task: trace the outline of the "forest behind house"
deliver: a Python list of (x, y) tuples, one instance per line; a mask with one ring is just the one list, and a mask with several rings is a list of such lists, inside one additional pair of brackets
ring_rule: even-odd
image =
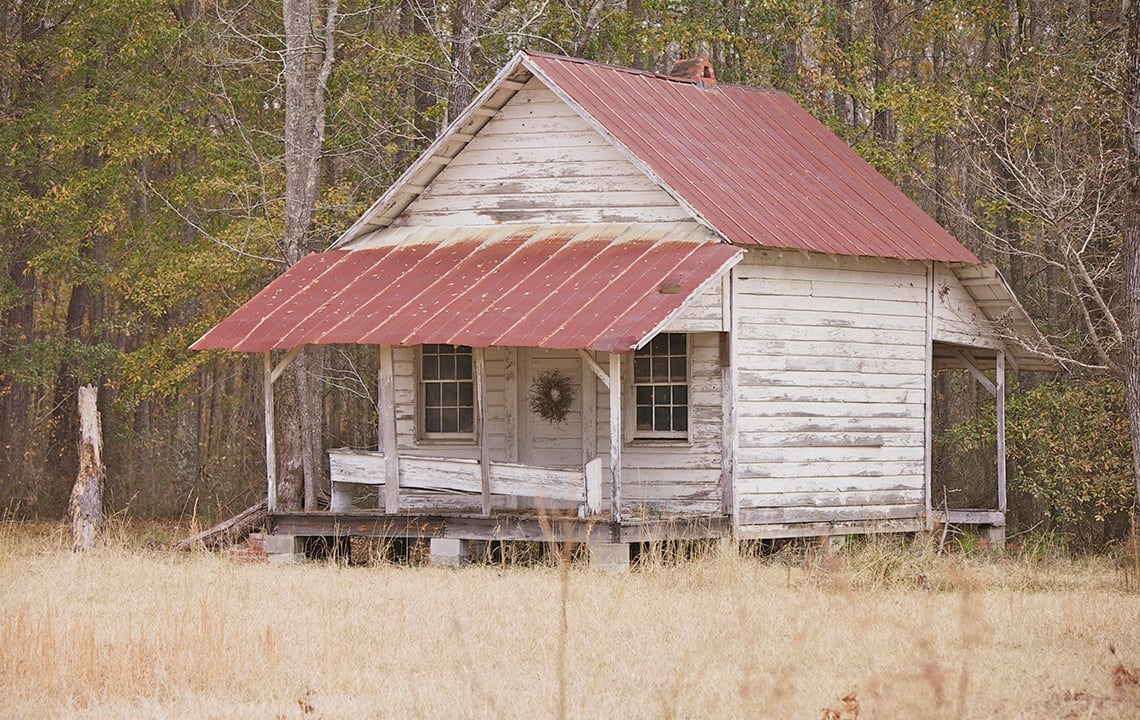
[[(76, 389), (87, 382), (98, 386), (105, 436), (109, 511), (136, 517), (227, 517), (265, 496), (262, 357), (188, 350), (190, 344), (304, 253), (324, 250), (413, 160), (515, 52), (526, 47), (663, 72), (680, 58), (709, 55), (719, 81), (784, 90), (831, 128), (982, 259), (996, 264), (1065, 362), (1057, 376), (1019, 373), (1008, 410), (1012, 521), (1095, 547), (1124, 533), (1136, 486), (1125, 389), (1130, 371), (1127, 281), (1130, 219), (1140, 213), (1130, 178), (1127, 27), (1120, 3), (1103, 0), (467, 0), (305, 1), (313, 37), (330, 39), (316, 72), (324, 105), (316, 203), (296, 245), (287, 202), (285, 31), (280, 1), (4, 0), (0, 5), (0, 506), (7, 517), (62, 517), (76, 469)], [(376, 447), (375, 359), (361, 348), (335, 346), (313, 352), (323, 447)], [(936, 473), (943, 478), (984, 477), (993, 413), (968, 380), (949, 373), (937, 377)]]

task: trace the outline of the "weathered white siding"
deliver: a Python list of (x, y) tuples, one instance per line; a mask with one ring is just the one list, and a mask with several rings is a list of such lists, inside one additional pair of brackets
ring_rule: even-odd
[(933, 340), (937, 342), (945, 342), (975, 347), (996, 348), (1000, 347), (1000, 342), (994, 335), (994, 330), (975, 301), (948, 265), (936, 263), (934, 271), (934, 319)]
[[(719, 334), (706, 332), (689, 335), (689, 436), (687, 441), (664, 444), (638, 441), (627, 432), (627, 443), (623, 450), (623, 474), (622, 491), (623, 509), (626, 515), (651, 517), (656, 513), (682, 512), (719, 513), (721, 508), (721, 447), (722, 417), (720, 347)], [(628, 398), (623, 411), (633, 413), (632, 398)], [(633, 370), (629, 363), (622, 369), (627, 379)], [(608, 413), (608, 401), (603, 404)], [(608, 442), (603, 444), (608, 453)]]
[(688, 333), (728, 331), (729, 275), (725, 274), (719, 281), (714, 283), (692, 299), (688, 305), (661, 330), (664, 332), (677, 332)]
[(652, 182), (623, 155), (535, 78), (520, 90), (401, 215), (393, 225), (473, 225), (524, 222), (577, 223), (635, 221), (663, 222), (692, 219), (669, 194)]
[[(514, 385), (513, 410), (506, 407), (512, 400), (506, 375), (506, 349), (489, 347), (486, 352), (489, 449), (492, 462), (512, 462), (554, 468), (580, 468), (588, 458), (586, 448), (593, 436), (597, 457), (609, 457), (609, 390), (601, 383), (583, 383), (583, 362), (575, 351), (516, 348), (519, 380)], [(690, 439), (663, 444), (639, 442), (629, 430), (623, 454), (623, 507), (627, 517), (652, 516), (667, 512), (717, 513), (721, 506), (721, 375), (719, 334), (706, 332), (690, 335)], [(418, 436), (416, 422), (416, 354), (414, 348), (394, 348), (398, 448), (402, 456), (479, 459), (479, 449), (473, 441), (444, 441)], [(572, 379), (578, 394), (563, 423), (550, 423), (531, 412), (528, 399), (532, 382), (539, 373), (555, 369)], [(608, 510), (611, 488), (608, 467), (604, 462), (602, 508)], [(597, 426), (583, 428), (583, 410), (592, 401)], [(423, 505), (431, 502), (405, 491), (405, 505)], [(628, 386), (632, 366), (628, 361), (623, 367), (623, 385)], [(608, 367), (608, 355), (600, 352), (596, 359), (601, 366)], [(625, 412), (634, 412), (627, 392)]]
[[(415, 348), (395, 347), (394, 352), (394, 367), (397, 410), (397, 439), (399, 451), (414, 455), (441, 456), (478, 459), (480, 452), (474, 441), (440, 440), (419, 437), (416, 418), (417, 371), (416, 366), (418, 356)], [(486, 396), (489, 409), (487, 426), (488, 440), (492, 460), (506, 462), (516, 461), (508, 453), (506, 415), (504, 411), (506, 382), (505, 377), (505, 351), (501, 348), (489, 348), (485, 351), (486, 373)]]
[(734, 312), (738, 439), (736, 499), (742, 536), (780, 534), (798, 523), (870, 523), (917, 518), (923, 513), (926, 349), (926, 270), (922, 264), (752, 251), (734, 271)]

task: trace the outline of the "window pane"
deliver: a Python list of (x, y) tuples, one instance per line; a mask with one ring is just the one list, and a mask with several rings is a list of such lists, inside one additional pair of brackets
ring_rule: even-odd
[(439, 358), (439, 377), (443, 379), (452, 379), (456, 377), (455, 357), (454, 354), (447, 355), (442, 353)]
[(425, 407), (438, 407), (441, 403), (441, 393), (440, 384), (435, 382), (424, 383), (424, 401)]
[(474, 407), (473, 388), (473, 383), (469, 381), (467, 382), (460, 382), (458, 385), (458, 391), (459, 395), (458, 400), (458, 404), (463, 407)]
[(433, 380), (438, 378), (438, 359), (436, 355), (429, 355), (425, 347), (422, 358), (422, 378), (425, 380)]
[(681, 406), (677, 406), (672, 409), (672, 430), (681, 431), (687, 430), (687, 407)]
[(426, 432), (442, 432), (442, 426), (441, 413), (438, 408), (425, 408), (425, 414), (424, 419)]
[(636, 387), (636, 401), (638, 405), (652, 405), (653, 401), (653, 386), (647, 385), (640, 385)]
[(687, 380), (686, 358), (683, 356), (674, 356), (670, 358), (670, 381), (683, 381)]
[(647, 405), (639, 405), (637, 408), (637, 430), (653, 430), (653, 416), (652, 407)]
[(445, 383), (440, 383), (442, 394), (441, 405), (448, 407), (454, 407), (458, 405), (458, 383), (450, 382)]
[(673, 403), (680, 405), (687, 405), (688, 401), (687, 392), (687, 385), (674, 385), (672, 388)]
[(472, 368), (472, 357), (470, 353), (459, 353), (456, 357), (456, 375), (457, 379), (470, 379), (473, 377)]
[(654, 415), (653, 430), (666, 431), (671, 430), (671, 412), (669, 407), (656, 407), (654, 410)]
[(648, 347), (651, 353), (655, 355), (662, 354), (666, 354), (668, 351), (668, 334), (659, 334), (651, 340)]
[(661, 405), (666, 405), (671, 403), (671, 387), (667, 385), (660, 385), (653, 388), (654, 399), (653, 397), (654, 404)]
[(474, 413), (473, 408), (468, 407), (464, 408), (460, 408), (458, 412), (459, 421), (458, 422), (459, 432), (473, 432), (474, 428)]
[(440, 411), (442, 419), (441, 428), (441, 432), (459, 432), (458, 410), (454, 408), (445, 408)]
[(656, 356), (652, 358), (652, 382), (668, 382), (669, 378), (669, 358), (665, 356), (658, 357)]
[(647, 356), (635, 356), (634, 363), (634, 378), (635, 382), (649, 382), (651, 374), (651, 359)]
[(669, 353), (675, 355), (686, 355), (686, 335), (682, 333), (668, 333), (669, 347)]

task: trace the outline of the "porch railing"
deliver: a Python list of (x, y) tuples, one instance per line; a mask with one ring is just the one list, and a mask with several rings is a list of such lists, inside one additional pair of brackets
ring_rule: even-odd
[[(491, 496), (557, 501), (577, 504), (581, 515), (593, 515), (600, 511), (602, 491), (601, 458), (594, 458), (580, 468), (556, 468), (490, 461), (489, 483)], [(398, 459), (399, 489), (440, 494), (441, 498), (460, 496), (477, 499), (482, 491), (482, 471), (478, 460), (462, 458), (448, 458), (400, 455)], [(330, 511), (343, 514), (352, 510), (352, 486), (365, 485), (377, 487), (384, 498), (385, 458), (381, 452), (346, 449), (329, 450), (331, 489)]]

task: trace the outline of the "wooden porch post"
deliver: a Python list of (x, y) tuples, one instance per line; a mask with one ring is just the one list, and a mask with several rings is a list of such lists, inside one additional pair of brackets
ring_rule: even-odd
[(597, 454), (598, 437), (597, 426), (597, 377), (593, 369), (590, 365), (588, 356), (584, 351), (580, 351), (581, 359), (581, 395), (582, 465), (589, 463)]
[(995, 395), (997, 436), (996, 440), (997, 450), (998, 510), (1003, 514), (1007, 511), (1006, 466), (1006, 426), (1005, 399), (1005, 354), (1003, 350), (998, 350), (996, 358), (996, 382)]
[(272, 514), (276, 511), (277, 503), (277, 478), (275, 436), (275, 416), (273, 387), (274, 377), (271, 351), (264, 352), (264, 410), (267, 484), (267, 511)]
[(610, 453), (611, 495), (611, 512), (612, 522), (621, 523), (621, 469), (622, 461), (621, 456), (623, 435), (622, 428), (621, 355), (611, 351), (609, 355)]
[(924, 483), (923, 487), (925, 520), (926, 529), (931, 532), (934, 528), (933, 501), (933, 414), (934, 386), (933, 374), (934, 370), (933, 351), (934, 322), (936, 309), (935, 298), (935, 270), (933, 261), (928, 261), (926, 269), (924, 376)]
[(482, 512), (483, 516), (489, 516), (491, 511), (490, 492), (490, 463), (487, 428), (485, 357), (484, 348), (475, 346), (472, 350), (475, 374), (475, 413), (477, 425), (477, 435), (479, 446), (479, 457), (481, 480), (481, 490)]
[(504, 356), (504, 402), (505, 446), (504, 453), (506, 462), (519, 463), (519, 448), (518, 411), (519, 402), (518, 391), (519, 382), (518, 375), (520, 365), (516, 348), (506, 346), (503, 350)]
[(384, 457), (384, 495), (382, 500), (386, 514), (397, 514), (399, 507), (399, 461), (397, 447), (397, 435), (395, 413), (394, 367), (392, 346), (384, 345), (377, 348), (378, 358), (378, 423), (379, 445)]

